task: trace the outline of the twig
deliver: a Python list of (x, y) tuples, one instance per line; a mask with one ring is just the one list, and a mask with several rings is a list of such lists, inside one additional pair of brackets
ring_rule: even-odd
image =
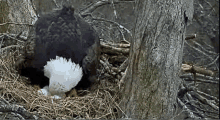
[(219, 99), (215, 97), (205, 93), (198, 90), (196, 92), (204, 96), (208, 97), (217, 101), (218, 103), (219, 101)]
[(209, 76), (213, 76), (216, 74), (214, 72), (210, 70), (206, 70), (206, 68), (199, 67), (192, 65), (184, 64), (183, 63), (181, 68), (184, 72), (188, 72), (195, 73), (193, 72), (203, 74)]
[(22, 47), (19, 45), (10, 45), (12, 46), (8, 46), (0, 49), (2, 51), (15, 47)]
[(184, 39), (187, 40), (188, 40), (196, 38), (196, 34), (189, 36)]
[(107, 63), (101, 60), (100, 61), (100, 62), (104, 67), (107, 71), (109, 73), (114, 76), (116, 75), (116, 73), (112, 71), (108, 65), (107, 64)]
[(119, 29), (118, 25), (117, 27), (119, 30), (122, 36), (123, 40), (126, 40), (123, 32), (121, 29)]
[(103, 47), (102, 52), (106, 53), (115, 54), (122, 54), (120, 53), (127, 55), (129, 54), (129, 48), (118, 48), (114, 47), (101, 43), (101, 45), (102, 49)]
[[(206, 76), (202, 74), (197, 73), (196, 76), (199, 77), (206, 79), (213, 80), (214, 80), (214, 77), (208, 76)], [(179, 76), (182, 78), (185, 77), (189, 77), (193, 75), (191, 73), (187, 73)], [(215, 78), (216, 81), (219, 81), (219, 78)]]
[(23, 32), (21, 32), (17, 34), (15, 38), (18, 39), (22, 33)]
[(219, 107), (214, 104), (213, 105), (213, 100), (208, 100), (200, 95), (194, 92), (191, 92), (191, 94), (195, 96), (197, 99), (203, 103), (207, 104), (208, 105), (214, 109), (218, 111), (219, 111)]
[(14, 105), (9, 105), (11, 104), (7, 102), (4, 98), (0, 98), (0, 101), (2, 101), (7, 104), (1, 104), (0, 107), (0, 112), (11, 112), (16, 113), (23, 117), (27, 119), (38, 119), (38, 117), (34, 115), (30, 114), (32, 113), (27, 112), (25, 108), (22, 107), (24, 106)]
[[(99, 7), (107, 4), (111, 4), (112, 3), (108, 1), (110, 0), (103, 0), (99, 1), (95, 3), (91, 4), (80, 12), (81, 15), (83, 16), (87, 15), (87, 14), (92, 12)], [(131, 1), (133, 0), (129, 1), (114, 1), (114, 4), (123, 3), (127, 2), (129, 3), (133, 2), (132, 3), (136, 1)]]
[(128, 65), (128, 57), (121, 65), (119, 68), (119, 72), (124, 72), (126, 69)]
[(214, 59), (202, 51), (195, 47), (191, 45), (186, 41), (185, 42), (185, 43), (195, 50), (201, 53), (210, 59), (212, 60)]
[(133, 34), (129, 31), (131, 30), (129, 30), (125, 27), (114, 21), (108, 20), (101, 18), (93, 18), (93, 20), (102, 21), (108, 22), (117, 26), (122, 29), (124, 29), (128, 32), (126, 33), (129, 33), (131, 37), (132, 35)]
[(205, 80), (203, 80), (198, 78), (195, 80), (185, 80), (188, 81), (196, 81), (205, 83), (218, 84), (220, 83), (217, 81)]
[[(1, 49), (3, 41), (3, 38), (1, 38), (0, 49)], [(0, 50), (0, 52), (1, 52), (1, 51)]]
[(111, 0), (111, 4), (112, 4), (114, 10), (114, 14), (116, 17), (117, 19), (117, 15), (115, 7), (114, 2), (115, 1)]
[[(195, 50), (201, 53), (205, 56), (208, 57), (212, 62), (213, 60), (213, 58), (209, 56), (209, 55), (197, 48), (191, 45), (186, 41), (185, 42), (185, 43)], [(216, 63), (215, 64), (217, 69), (219, 70), (219, 69)]]
[(208, 67), (216, 63), (216, 62), (219, 58), (219, 55), (217, 55), (216, 59), (211, 62), (210, 64), (204, 66)]
[(124, 39), (120, 42), (124, 42), (126, 44), (130, 44), (130, 42)]
[(120, 88), (122, 83), (124, 83), (124, 80), (127, 73), (127, 67), (124, 73), (122, 73), (122, 77), (120, 81), (118, 82), (119, 90)]
[(22, 42), (26, 41), (27, 39), (27, 37), (23, 36), (20, 35), (19, 38), (23, 40), (25, 40), (23, 41), (16, 39), (16, 36), (18, 35), (14, 34), (2, 33), (0, 33), (2, 35), (4, 35), (0, 37), (5, 37), (6, 36), (14, 40), (16, 40), (20, 42)]
[(199, 46), (201, 50), (202, 50), (209, 53), (209, 54), (213, 54), (216, 55), (217, 53), (210, 51), (207, 50), (203, 47), (205, 46), (203, 46), (197, 42), (195, 41), (193, 41), (191, 42)]
[(34, 12), (35, 12), (35, 14), (39, 19), (38, 13), (33, 3), (33, 0), (30, 0), (31, 4), (32, 7)]
[(6, 22), (1, 24), (0, 25), (1, 26), (8, 24), (20, 25), (24, 25), (33, 26), (32, 24), (24, 23), (18, 23), (10, 22)]
[(125, 48), (130, 48), (130, 44), (126, 44), (121, 43), (117, 44), (108, 44), (108, 45), (116, 47)]
[(191, 118), (198, 118), (200, 117), (196, 117), (193, 113), (193, 111), (192, 113), (190, 109), (188, 109), (188, 107), (178, 98), (177, 97), (177, 102), (180, 104), (183, 109), (180, 113), (172, 118), (173, 119), (180, 115), (182, 112), (186, 111), (187, 112), (187, 116), (189, 116)]
[[(204, 109), (192, 104), (191, 103), (192, 107), (193, 107), (197, 109), (199, 109), (199, 111), (204, 111), (202, 112), (211, 113), (216, 115), (220, 114), (218, 112), (209, 110), (204, 110)], [(197, 101), (196, 101), (197, 103), (199, 102)], [(205, 115), (208, 116), (207, 114)], [(191, 102), (190, 100), (189, 102)], [(194, 101), (193, 100), (193, 102), (194, 102)]]
[(109, 0), (101, 0), (103, 1), (99, 1), (90, 5), (79, 13), (82, 15), (82, 16), (88, 13), (91, 13), (92, 12), (99, 7), (105, 5), (105, 4), (109, 4), (111, 3), (107, 1)]
[(54, 4), (55, 2), (56, 7), (59, 7), (56, 1), (57, 0), (53, 0)]

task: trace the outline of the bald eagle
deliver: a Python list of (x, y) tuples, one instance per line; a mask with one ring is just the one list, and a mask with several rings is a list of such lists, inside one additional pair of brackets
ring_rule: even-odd
[(63, 6), (63, 8), (42, 16), (37, 20), (35, 24), (34, 37), (34, 54), (30, 55), (25, 54), (24, 59), (19, 65), (18, 70), (21, 75), (29, 78), (32, 85), (38, 85), (43, 89), (39, 90), (45, 95), (52, 95), (57, 97), (55, 98), (60, 98), (64, 97), (67, 92), (74, 88), (78, 90), (81, 89), (86, 89), (90, 87), (96, 80), (96, 70), (98, 67), (98, 62), (100, 51), (100, 45), (99, 38), (97, 34), (93, 28), (78, 15), (74, 13), (74, 8), (70, 7)]

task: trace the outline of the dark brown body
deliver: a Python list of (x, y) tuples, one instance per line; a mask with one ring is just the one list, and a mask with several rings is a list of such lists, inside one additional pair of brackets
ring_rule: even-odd
[(57, 55), (65, 58), (70, 59), (71, 57), (72, 62), (80, 65), (83, 69), (83, 76), (81, 80), (75, 88), (78, 89), (85, 89), (90, 87), (92, 83), (96, 81), (97, 78), (96, 71), (99, 65), (100, 47), (100, 43), (99, 38), (97, 34), (93, 28), (78, 15), (74, 14), (74, 9), (70, 7), (66, 7), (64, 6), (61, 10), (57, 10), (53, 12), (39, 18), (35, 24), (34, 39), (34, 50), (33, 54), (25, 54), (23, 58), (17, 63), (19, 73), (22, 75), (30, 78), (31, 84), (38, 84), (41, 88), (49, 84), (49, 78), (45, 77), (43, 70), (46, 63), (51, 59), (55, 59)]

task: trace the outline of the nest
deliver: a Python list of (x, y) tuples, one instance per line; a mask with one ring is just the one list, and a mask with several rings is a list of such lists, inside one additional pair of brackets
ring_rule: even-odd
[[(120, 95), (118, 82), (115, 82), (122, 78), (122, 72), (126, 68), (122, 66), (112, 66), (108, 67), (109, 64), (106, 59), (106, 54), (103, 54), (101, 62), (102, 66), (99, 72), (99, 79), (100, 83), (96, 85), (92, 91), (82, 91), (87, 93), (83, 96), (79, 97), (67, 97), (63, 99), (53, 99), (52, 97), (48, 96), (41, 95), (38, 93), (39, 87), (35, 86), (28, 85), (28, 78), (19, 75), (15, 69), (15, 62), (23, 52), (21, 52), (22, 47), (19, 49), (6, 51), (2, 51), (0, 59), (0, 80), (1, 78), (0, 90), (1, 98), (5, 99), (11, 104), (15, 104), (23, 106), (28, 112), (34, 115), (38, 116), (38, 118), (49, 119), (73, 119), (71, 118), (101, 119), (99, 118), (106, 119), (112, 118), (114, 119), (119, 118), (120, 114), (123, 112), (119, 106), (120, 100)], [(115, 59), (115, 57), (112, 58)]]

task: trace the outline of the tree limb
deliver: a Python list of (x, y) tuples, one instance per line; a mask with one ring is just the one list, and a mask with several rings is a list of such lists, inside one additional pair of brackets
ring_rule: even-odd
[(183, 63), (181, 68), (184, 72), (188, 72), (195, 73), (193, 72), (203, 74), (209, 76), (213, 76), (216, 74), (214, 72), (210, 70), (206, 70), (206, 68), (199, 67), (192, 65), (184, 64)]
[(3, 98), (0, 98), (0, 104), (1, 102), (0, 107), (0, 112), (6, 113), (4, 112), (10, 112), (14, 113), (22, 119), (22, 118), (25, 119), (38, 119), (38, 117), (34, 115), (30, 114), (32, 113), (27, 112), (27, 110), (21, 106), (12, 104), (12, 105), (7, 101)]
[(106, 53), (115, 54), (122, 54), (120, 53), (127, 55), (129, 54), (129, 48), (119, 48), (113, 47), (103, 43), (101, 43), (100, 42), (102, 49), (103, 47), (102, 52)]

